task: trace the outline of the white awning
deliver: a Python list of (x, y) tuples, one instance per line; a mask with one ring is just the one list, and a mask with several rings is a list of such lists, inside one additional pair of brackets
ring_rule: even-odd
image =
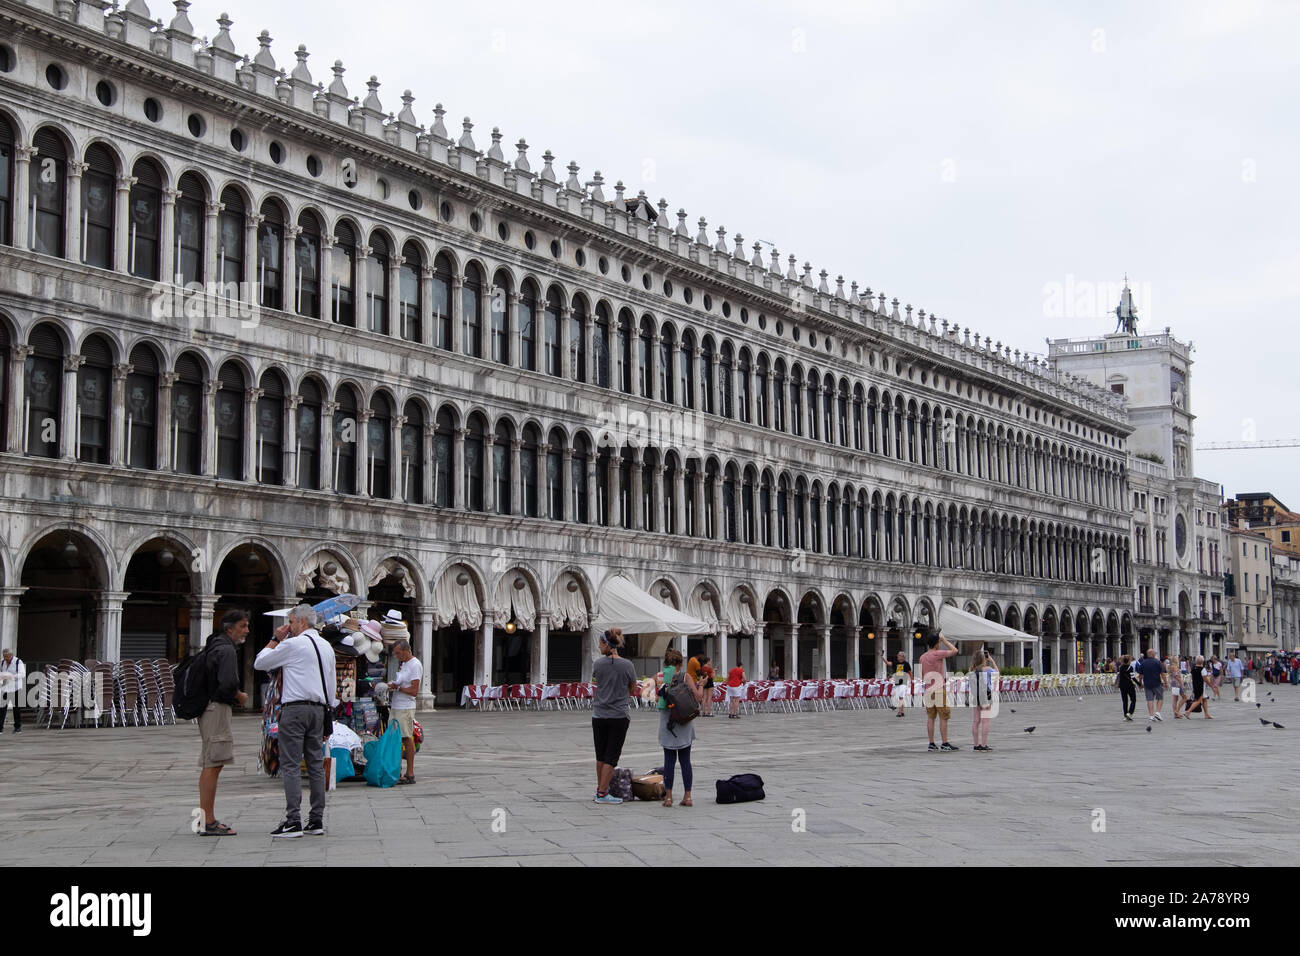
[(656, 599), (623, 576), (615, 576), (606, 581), (600, 594), (600, 612), (593, 623), (598, 629), (621, 628), (625, 634), (655, 637), (710, 633), (714, 628), (705, 622), (690, 616)]
[(1039, 639), (1035, 636), (969, 613), (947, 604), (941, 606), (938, 622), (939, 629), (952, 641), (980, 641), (990, 644), (999, 644), (1007, 642), (1035, 642)]

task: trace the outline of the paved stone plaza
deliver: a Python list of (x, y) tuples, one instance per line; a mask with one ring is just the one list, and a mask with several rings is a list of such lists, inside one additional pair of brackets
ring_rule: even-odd
[[(452, 710), (422, 716), (427, 741), (417, 761), (417, 785), (384, 790), (348, 783), (330, 796), (326, 837), (274, 842), (268, 834), (283, 816), (282, 784), (256, 775), (259, 718), (236, 718), (238, 764), (222, 773), (217, 815), (240, 831), (236, 838), (199, 838), (188, 829), (197, 798), (197, 730), (193, 725), (53, 732), (34, 729), (0, 737), (0, 858), (6, 865), (288, 865), (292, 864), (651, 865), (697, 860), (726, 865), (912, 864), (1077, 865), (1133, 864), (1280, 865), (1293, 861), (1285, 842), (1300, 785), (1294, 742), (1300, 730), (1300, 690), (1285, 686), (1260, 690), (1261, 708), (1227, 699), (1212, 709), (1216, 720), (1166, 721), (1148, 733), (1143, 700), (1135, 724), (1122, 723), (1118, 694), (1006, 703), (990, 737), (993, 754), (972, 753), (967, 711), (955, 711), (950, 734), (961, 753), (926, 753), (924, 717), (918, 710), (899, 720), (888, 710), (763, 714), (732, 722), (721, 715), (701, 723), (695, 751), (696, 807), (664, 809), (657, 803), (595, 806), (589, 712), (468, 713)], [(768, 797), (764, 802), (719, 807), (712, 799), (714, 779), (749, 770), (764, 776)], [(661, 764), (652, 713), (635, 713), (622, 763), (638, 772)], [(1094, 809), (1105, 810), (1106, 833), (1092, 832)], [(806, 832), (794, 832), (798, 809), (806, 814)], [(1287, 729), (1260, 726), (1261, 713)]]

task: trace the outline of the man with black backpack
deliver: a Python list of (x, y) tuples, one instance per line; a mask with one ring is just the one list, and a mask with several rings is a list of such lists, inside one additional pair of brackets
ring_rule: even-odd
[(204, 828), (198, 832), (205, 836), (236, 835), (236, 831), (216, 820), (214, 806), (219, 774), (223, 766), (233, 763), (233, 736), (231, 716), (233, 706), (244, 707), (249, 696), (241, 690), (236, 647), (244, 643), (249, 631), (249, 616), (244, 610), (231, 610), (223, 616), (220, 629), (209, 637), (202, 653), (209, 701), (198, 721), (202, 744), (199, 762), (201, 769), (199, 785), (200, 807), (204, 815)]

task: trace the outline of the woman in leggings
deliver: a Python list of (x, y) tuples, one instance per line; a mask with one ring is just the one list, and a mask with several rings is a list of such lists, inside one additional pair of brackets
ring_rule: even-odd
[[(680, 806), (693, 806), (691, 795), (693, 779), (691, 760), (691, 746), (695, 738), (694, 721), (670, 726), (667, 699), (661, 694), (659, 700), (659, 742), (664, 751), (664, 769), (663, 780), (665, 791), (663, 806), (670, 808), (673, 804), (672, 794), (676, 761), (680, 759), (685, 794)], [(665, 655), (663, 672), (659, 675), (660, 689), (672, 683), (674, 676), (683, 663), (683, 657), (678, 650), (670, 648)], [(688, 672), (683, 675), (688, 691), (699, 698), (702, 691)]]
[(1123, 720), (1131, 722), (1136, 705), (1136, 689), (1132, 679), (1131, 656), (1125, 654), (1120, 660), (1116, 682), (1121, 694), (1123, 710)]

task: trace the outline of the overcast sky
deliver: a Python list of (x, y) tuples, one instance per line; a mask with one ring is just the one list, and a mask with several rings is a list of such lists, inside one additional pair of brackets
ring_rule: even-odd
[[(384, 111), (398, 112), (403, 89), (413, 90), (418, 121), (431, 125), (433, 104), (443, 102), (453, 138), (468, 115), (480, 150), (498, 125), (507, 145), (526, 138), (535, 170), (545, 149), (555, 152), (557, 173), (575, 159), (585, 182), (594, 171), (687, 210), (693, 234), (697, 219), (776, 244), (781, 253), (879, 291), (1021, 349), (1045, 352), (1044, 339), (1112, 332), (1114, 296), (1126, 272), (1138, 297), (1140, 332), (1164, 329), (1195, 345), (1190, 394), (1197, 442), (1299, 439), (1296, 327), (1300, 282), (1300, 4), (1179, 2), (1005, 3), (807, 0), (611, 3), (198, 0), (189, 11), (197, 34), (212, 36), (220, 9), (230, 13), (237, 50), (253, 54), (258, 31), (269, 28), (278, 65), (291, 69), (297, 44), (307, 45), (314, 79), (329, 81), (332, 61), (343, 60), (350, 95), (364, 95), (366, 78), (377, 74)], [(1234, 493), (1269, 490), (1300, 510), (1300, 449), (1198, 452), (1195, 472)], [(153, 14), (170, 21), (170, 6), (153, 0)]]

